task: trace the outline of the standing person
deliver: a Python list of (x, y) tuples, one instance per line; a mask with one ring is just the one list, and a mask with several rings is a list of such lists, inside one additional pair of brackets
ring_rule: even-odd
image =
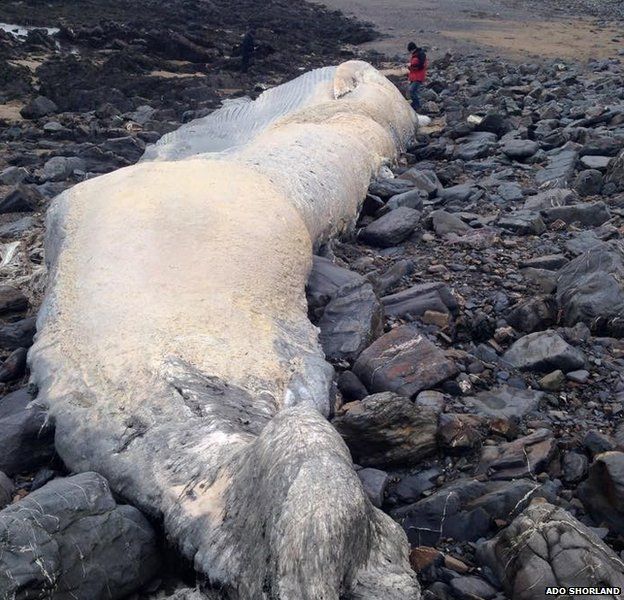
[(409, 85), (409, 94), (412, 108), (417, 112), (421, 106), (419, 96), (420, 90), (426, 79), (427, 74), (428, 62), (427, 56), (425, 50), (417, 46), (414, 42), (410, 42), (407, 47), (408, 50), (411, 54), (408, 77)]
[(251, 62), (252, 56), (255, 50), (255, 29), (251, 28), (247, 32), (244, 37), (241, 44), (241, 70), (243, 73), (247, 73)]

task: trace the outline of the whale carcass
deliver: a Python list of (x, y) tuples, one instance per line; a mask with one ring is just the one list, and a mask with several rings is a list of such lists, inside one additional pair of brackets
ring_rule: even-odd
[(420, 590), (407, 562), (407, 543), (401, 528), (367, 501), (345, 445), (327, 421), (333, 369), (325, 362), (314, 326), (308, 321), (304, 290), (315, 246), (352, 225), (372, 175), (408, 141), (414, 132), (416, 116), (396, 88), (367, 63), (352, 61), (315, 71), (261, 95), (257, 101), (234, 103), (169, 135), (148, 150), (141, 163), (80, 184), (56, 198), (47, 215), (46, 248), (50, 282), (38, 320), (38, 335), (29, 355), (32, 378), (55, 423), (57, 451), (72, 471), (95, 470), (109, 479), (112, 490), (163, 523), (168, 537), (225, 599), (258, 600), (418, 599)]

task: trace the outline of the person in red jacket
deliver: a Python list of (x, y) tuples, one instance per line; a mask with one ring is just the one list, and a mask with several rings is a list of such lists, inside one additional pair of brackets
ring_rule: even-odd
[(411, 55), (409, 66), (409, 72), (408, 76), (409, 86), (409, 94), (412, 108), (417, 112), (421, 107), (419, 95), (420, 90), (426, 79), (428, 64), (428, 60), (425, 52), (423, 48), (419, 48), (414, 42), (410, 42), (407, 48)]

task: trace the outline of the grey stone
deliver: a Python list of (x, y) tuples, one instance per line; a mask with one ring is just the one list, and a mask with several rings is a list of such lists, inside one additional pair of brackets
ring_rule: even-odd
[(419, 406), (430, 409), (438, 414), (443, 412), (446, 403), (445, 398), (443, 393), (433, 390), (424, 390), (417, 395), (414, 401), (417, 406)]
[(375, 294), (371, 284), (355, 282), (344, 285), (337, 290), (327, 305), (319, 322), (320, 333), (319, 338), (325, 354), (330, 361), (352, 361), (383, 332), (384, 315), (382, 306)]
[(32, 186), (19, 185), (6, 195), (0, 202), (0, 213), (21, 212), (28, 212), (36, 210), (43, 203), (43, 196)]
[(364, 468), (357, 471), (357, 473), (365, 492), (371, 501), (373, 505), (379, 508), (382, 506), (386, 489), (390, 479), (389, 475), (385, 472), (381, 470), (373, 468)]
[(521, 273), (525, 279), (537, 285), (541, 290), (544, 293), (550, 294), (557, 288), (557, 273), (549, 270), (532, 268), (532, 267), (522, 268)]
[(38, 96), (21, 109), (20, 114), (26, 119), (37, 119), (58, 112), (58, 107), (53, 101), (46, 97), (42, 96)]
[(513, 202), (522, 200), (524, 197), (522, 190), (520, 186), (514, 183), (503, 183), (498, 187), (497, 192), (502, 199), (507, 202)]
[(563, 206), (575, 203), (578, 199), (578, 195), (574, 190), (566, 189), (553, 189), (549, 190), (545, 190), (527, 198), (524, 204), (524, 208), (528, 210), (540, 210), (559, 206)]
[(8, 598), (98, 599), (102, 598), (121, 599), (138, 590), (157, 574), (160, 562), (155, 533), (146, 518), (136, 509), (130, 506), (116, 504), (105, 479), (96, 473), (88, 472), (67, 478), (53, 480), (24, 499), (0, 512), (0, 597)]
[(13, 483), (11, 479), (4, 473), (0, 471), (0, 510), (4, 508), (12, 502), (15, 488)]
[(363, 284), (365, 281), (361, 275), (338, 265), (327, 259), (319, 256), (314, 256), (311, 270), (306, 287), (306, 295), (309, 308), (311, 312), (324, 308), (335, 294), (339, 288), (348, 284)]
[(394, 491), (399, 501), (404, 502), (412, 503), (419, 500), (425, 492), (435, 487), (435, 482), (443, 473), (441, 469), (437, 467), (418, 472), (407, 475), (400, 480)]
[(450, 586), (454, 593), (462, 600), (474, 600), (477, 598), (481, 598), (485, 600), (490, 600), (496, 596), (497, 590), (480, 577), (472, 576), (464, 576), (451, 579)]
[(389, 210), (395, 210), (401, 207), (405, 207), (417, 210), (421, 210), (423, 206), (423, 194), (418, 190), (411, 190), (394, 196), (390, 198), (385, 206)]
[(554, 324), (557, 317), (557, 304), (555, 299), (551, 297), (535, 297), (527, 300), (513, 307), (506, 317), (507, 322), (518, 331), (526, 333), (531, 333), (542, 330)]
[(605, 178), (605, 184), (610, 184), (615, 192), (620, 192), (624, 191), (624, 150), (622, 150), (617, 157), (610, 162)]
[(537, 142), (530, 140), (512, 139), (505, 142), (502, 148), (503, 153), (512, 159), (521, 161), (531, 157), (539, 150), (539, 145)]
[(21, 291), (14, 287), (9, 285), (0, 285), (0, 314), (3, 314), (22, 311), (26, 309), (29, 303), (27, 298)]
[(461, 234), (472, 229), (458, 217), (452, 214), (442, 210), (436, 210), (431, 213), (433, 227), (437, 235), (442, 236), (452, 233), (457, 233)]
[(405, 290), (381, 298), (385, 313), (390, 316), (403, 317), (407, 315), (422, 316), (428, 310), (446, 313), (458, 311), (458, 303), (448, 285), (442, 282), (431, 282), (422, 284), (417, 284)]
[(374, 221), (360, 232), (359, 237), (361, 241), (367, 244), (380, 247), (391, 247), (396, 245), (408, 238), (413, 232), (419, 223), (421, 214), (416, 210), (406, 207), (400, 207)]
[(588, 169), (603, 171), (606, 170), (612, 158), (607, 156), (586, 155), (581, 157), (580, 162), (581, 160), (582, 165)]
[(588, 370), (583, 369), (575, 371), (568, 372), (566, 376), (571, 381), (582, 384), (587, 382), (590, 374)]
[(549, 370), (560, 369), (565, 372), (582, 368), (585, 364), (585, 358), (582, 352), (568, 344), (561, 336), (554, 331), (545, 331), (528, 334), (516, 341), (504, 355), (504, 359), (515, 367), (525, 370), (545, 371)]
[(582, 225), (597, 226), (601, 225), (611, 218), (610, 212), (604, 202), (595, 202), (591, 203), (585, 203), (551, 208), (542, 210), (542, 215), (548, 224), (557, 220), (561, 220), (568, 224), (579, 222)]
[(429, 198), (433, 198), (441, 193), (443, 187), (434, 171), (430, 170), (422, 170), (414, 167), (401, 174), (401, 178), (412, 182), (415, 188), (420, 191), (425, 193)]
[(595, 169), (587, 169), (578, 173), (574, 183), (574, 189), (578, 192), (581, 197), (599, 195), (603, 184), (603, 176), (601, 172)]
[(26, 389), (21, 389), (5, 396), (0, 402), (0, 470), (10, 475), (31, 471), (49, 463), (54, 456), (54, 428), (45, 410), (37, 401), (32, 398)]
[(75, 157), (58, 156), (49, 159), (43, 166), (43, 177), (44, 181), (63, 181), (69, 178), (77, 170), (85, 170), (86, 166), (85, 162), (81, 158)]
[(445, 203), (451, 203), (456, 202), (463, 203), (468, 202), (472, 195), (476, 193), (477, 189), (473, 184), (461, 184), (447, 188), (446, 188), (441, 192), (440, 196)]
[(399, 464), (412, 465), (417, 463), (434, 452), (436, 448), (437, 417), (435, 413), (414, 405), (409, 399), (389, 392), (369, 396), (361, 401), (357, 401), (344, 405), (342, 411), (333, 419), (333, 424), (345, 440), (353, 456), (355, 462), (364, 466), (381, 467)]
[(520, 262), (520, 268), (526, 268), (528, 267), (537, 269), (558, 270), (570, 261), (562, 254), (551, 254), (537, 257)]
[(519, 235), (539, 235), (546, 230), (546, 226), (539, 213), (523, 210), (518, 210), (500, 217), (497, 223), (499, 227), (510, 231)]
[(542, 392), (531, 390), (522, 390), (504, 385), (500, 387), (480, 392), (474, 396), (467, 397), (463, 400), (466, 406), (470, 408), (474, 413), (487, 417), (498, 418), (502, 417), (519, 420), (526, 415), (534, 411), (538, 408), (540, 401), (544, 395)]
[(563, 478), (566, 483), (577, 483), (584, 477), (587, 472), (588, 466), (588, 460), (586, 456), (577, 452), (567, 451), (563, 457), (562, 462)]
[(558, 272), (557, 300), (562, 311), (562, 319), (565, 324), (570, 326), (583, 322), (596, 331), (603, 331), (618, 338), (624, 336), (624, 245), (618, 241), (597, 245), (580, 255)]
[(8, 350), (13, 350), (20, 347), (29, 348), (32, 344), (36, 329), (36, 317), (29, 317), (21, 320), (9, 323), (0, 324), (0, 348)]
[(578, 150), (562, 148), (549, 156), (548, 165), (537, 173), (535, 178), (538, 185), (551, 188), (564, 188), (568, 187), (572, 180), (578, 156)]
[(21, 184), (29, 175), (28, 170), (22, 167), (12, 166), (3, 170), (0, 174), (0, 184), (9, 186), (14, 185)]
[(405, 325), (392, 330), (382, 336), (361, 354), (352, 369), (371, 392), (391, 391), (410, 397), (423, 390), (431, 388), (457, 374), (458, 370), (454, 362), (440, 349), (415, 328)]
[[(540, 589), (539, 598), (547, 587), (624, 587), (624, 562), (588, 528), (577, 520), (563, 508), (559, 508), (547, 503), (534, 503), (493, 539), (479, 546), (477, 556), (481, 565), (489, 567), (503, 583), (508, 594), (515, 600), (536, 600), (536, 581)], [(604, 599), (615, 600), (619, 595), (602, 595)]]
[(27, 216), (21, 218), (16, 221), (11, 222), (0, 225), (0, 239), (19, 237), (34, 227), (35, 221), (33, 217)]
[(465, 161), (468, 161), (486, 157), (494, 152), (498, 146), (496, 134), (484, 132), (474, 132), (462, 140), (463, 142), (456, 149), (455, 153), (457, 157)]

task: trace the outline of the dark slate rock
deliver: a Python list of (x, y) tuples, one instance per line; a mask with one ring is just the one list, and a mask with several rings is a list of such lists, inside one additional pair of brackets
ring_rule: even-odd
[(611, 157), (607, 156), (583, 155), (580, 160), (581, 164), (588, 169), (596, 170), (605, 172), (611, 160)]
[(21, 347), (29, 348), (33, 343), (33, 339), (36, 329), (36, 317), (30, 317), (11, 323), (5, 323), (0, 326), (0, 347), (4, 349), (11, 350)]
[(558, 334), (553, 331), (543, 331), (529, 334), (517, 340), (505, 354), (503, 359), (515, 367), (523, 370), (548, 371), (559, 369), (565, 372), (581, 368), (585, 365), (585, 358), (582, 352), (571, 346)]
[(490, 600), (496, 596), (497, 590), (483, 579), (475, 576), (464, 576), (451, 579), (450, 586), (456, 596), (461, 600), (474, 600), (477, 598), (485, 600)]
[(355, 462), (364, 466), (388, 466), (398, 464), (415, 464), (433, 453), (436, 447), (435, 439), (437, 424), (437, 417), (434, 412), (415, 406), (409, 399), (389, 392), (369, 396), (361, 401), (356, 401), (345, 405), (340, 413), (334, 418), (333, 423), (349, 447)]
[(541, 210), (559, 206), (563, 206), (575, 203), (578, 199), (578, 195), (574, 190), (566, 189), (554, 189), (550, 190), (545, 190), (527, 198), (524, 204), (524, 208), (528, 210)]
[(8, 285), (0, 285), (0, 314), (3, 314), (22, 311), (28, 308), (28, 299), (20, 290)]
[(385, 201), (395, 195), (410, 191), (415, 187), (411, 180), (398, 178), (396, 179), (383, 179), (372, 182), (369, 188), (369, 193), (379, 197)]
[(38, 96), (21, 109), (20, 113), (23, 118), (28, 119), (38, 119), (45, 116), (57, 113), (59, 109), (53, 101), (44, 96)]
[(473, 195), (477, 192), (477, 188), (471, 184), (461, 184), (447, 188), (446, 188), (441, 192), (440, 196), (445, 203), (453, 203), (455, 202), (464, 203), (468, 202)]
[(508, 118), (500, 113), (489, 112), (476, 127), (476, 131), (480, 131), (494, 133), (497, 137), (501, 137), (512, 130), (512, 126)]
[(361, 400), (368, 395), (368, 391), (364, 385), (352, 371), (343, 371), (338, 377), (337, 382), (337, 386), (345, 401), (349, 402), (355, 400)]
[(525, 210), (518, 210), (500, 217), (497, 223), (499, 227), (510, 231), (519, 235), (539, 235), (546, 230), (546, 226), (539, 213)]
[(379, 247), (392, 247), (397, 245), (409, 237), (416, 228), (420, 220), (421, 213), (413, 209), (405, 207), (400, 207), (392, 211), (378, 219), (360, 231), (359, 238), (363, 243)]
[(616, 241), (597, 245), (580, 255), (558, 272), (557, 300), (562, 311), (562, 318), (564, 323), (571, 326), (581, 322), (585, 323), (595, 331), (607, 333), (616, 337), (624, 337), (624, 243)]
[(518, 184), (512, 183), (502, 183), (497, 190), (498, 195), (506, 202), (513, 202), (522, 200), (524, 196), (522, 189)]
[(35, 187), (31, 186), (19, 185), (5, 196), (0, 202), (0, 213), (25, 212), (31, 212), (37, 210), (42, 204), (44, 199), (41, 193)]
[(394, 490), (394, 494), (401, 503), (412, 503), (420, 499), (424, 492), (434, 488), (436, 480), (442, 475), (442, 470), (438, 467), (434, 467), (419, 472), (407, 475), (401, 479)]
[(530, 140), (513, 139), (505, 142), (502, 148), (503, 153), (512, 159), (521, 161), (531, 157), (539, 150), (539, 145), (537, 142)]
[(578, 174), (574, 182), (574, 189), (578, 192), (581, 197), (599, 195), (603, 184), (603, 176), (601, 172), (595, 169), (587, 169), (578, 173)]
[(518, 331), (526, 333), (531, 333), (545, 329), (556, 322), (557, 312), (557, 304), (555, 299), (551, 297), (538, 297), (531, 298), (513, 307), (506, 317), (507, 322)]
[(624, 150), (622, 150), (616, 158), (610, 162), (605, 178), (605, 183), (611, 186), (613, 192), (624, 192)]
[(361, 352), (383, 333), (384, 314), (382, 306), (376, 296), (370, 283), (361, 283), (357, 282), (344, 285), (337, 290), (327, 305), (319, 322), (320, 333), (318, 337), (328, 361), (353, 361), (359, 356)]
[(418, 190), (411, 190), (394, 196), (389, 199), (382, 212), (386, 212), (391, 210), (395, 210), (401, 207), (405, 207), (417, 210), (421, 210), (423, 206), (423, 193)]
[(603, 433), (592, 429), (592, 430), (587, 431), (583, 439), (583, 444), (593, 457), (594, 456), (611, 451), (616, 448), (616, 443), (612, 438)]
[(527, 268), (527, 267), (539, 269), (555, 270), (559, 269), (570, 261), (562, 254), (551, 254), (537, 257), (520, 262), (520, 268)]
[(520, 479), (515, 481), (482, 482), (475, 479), (461, 479), (446, 486), (427, 497), (413, 504), (393, 510), (390, 515), (402, 524), (412, 546), (419, 545), (436, 546), (442, 538), (452, 538), (457, 541), (475, 541), (493, 531), (497, 519), (508, 520), (521, 512), (534, 497), (543, 497), (554, 500), (555, 495), (550, 487), (537, 485), (534, 481)]
[(5, 383), (17, 380), (24, 375), (26, 368), (27, 350), (24, 348), (18, 348), (9, 355), (0, 366), (0, 382)]
[(380, 509), (383, 503), (386, 489), (390, 479), (389, 475), (385, 472), (381, 470), (373, 468), (363, 468), (357, 472), (363, 487), (372, 504)]
[(462, 140), (462, 143), (456, 149), (455, 153), (457, 157), (465, 161), (475, 160), (481, 158), (487, 157), (495, 151), (498, 146), (496, 134), (484, 132), (474, 132)]
[(556, 444), (552, 432), (547, 429), (539, 429), (533, 433), (510, 442), (494, 446), (483, 446), (481, 454), (481, 458), (477, 470), (477, 474), (486, 474), (491, 480), (510, 480), (525, 477), (534, 478), (546, 469), (556, 450)]
[(457, 374), (458, 370), (454, 362), (446, 357), (445, 353), (412, 326), (406, 325), (397, 328), (382, 336), (361, 354), (354, 366), (353, 371), (371, 392), (392, 391), (405, 396), (412, 396), (425, 389), (429, 389)]
[[(547, 503), (534, 503), (493, 539), (478, 547), (477, 559), (482, 566), (493, 570), (498, 579), (503, 582), (507, 593), (515, 600), (534, 600), (542, 595), (546, 587), (624, 587), (624, 564), (618, 556), (587, 527), (577, 520), (566, 510)], [(615, 595), (602, 595), (604, 599), (617, 600)], [(536, 597), (536, 581), (540, 590)]]
[(577, 452), (567, 451), (563, 457), (562, 462), (563, 479), (566, 483), (573, 484), (577, 483), (582, 480), (587, 472), (588, 466), (588, 460), (586, 456)]
[(0, 239), (13, 238), (21, 237), (25, 233), (34, 227), (35, 223), (34, 217), (29, 216), (20, 218), (16, 221), (9, 222), (2, 225), (0, 225)]
[(317, 310), (324, 308), (334, 295), (338, 289), (347, 284), (351, 284), (364, 283), (364, 278), (358, 274), (340, 266), (325, 258), (318, 256), (314, 256), (312, 268), (306, 286), (306, 295), (310, 312), (313, 313)]
[(417, 284), (407, 289), (392, 295), (382, 297), (381, 300), (386, 314), (390, 316), (401, 317), (408, 315), (421, 316), (429, 310), (446, 313), (451, 312), (455, 313), (458, 309), (458, 303), (448, 285), (442, 282), (430, 282), (423, 284)]
[(442, 210), (436, 210), (431, 213), (431, 216), (433, 227), (437, 235), (442, 236), (453, 233), (458, 234), (464, 233), (471, 230), (471, 227), (465, 223), (457, 216)]
[(408, 260), (400, 260), (395, 263), (389, 268), (381, 274), (368, 275), (368, 279), (373, 284), (374, 288), (379, 295), (382, 295), (386, 293), (396, 286), (402, 279), (404, 277), (412, 273), (414, 269), (414, 265), (412, 261)]
[(464, 398), (464, 404), (477, 414), (487, 417), (496, 418), (504, 417), (505, 418), (519, 420), (527, 414), (534, 411), (538, 408), (540, 401), (544, 396), (543, 392), (531, 390), (522, 390), (505, 385), (500, 387), (480, 392), (474, 396)]
[(0, 596), (4, 598), (42, 598), (121, 599), (136, 591), (156, 575), (160, 564), (155, 532), (142, 514), (131, 506), (116, 504), (105, 479), (96, 473), (89, 472), (50, 482), (24, 499), (0, 512)]
[(0, 400), (0, 470), (11, 475), (34, 470), (50, 462), (54, 456), (54, 430), (46, 412), (30, 395), (27, 389), (22, 389), (11, 393)]
[(4, 508), (12, 502), (15, 488), (13, 483), (11, 479), (4, 473), (0, 471), (0, 510)]
[(29, 175), (28, 170), (22, 167), (12, 166), (5, 169), (0, 172), (0, 184), (10, 186), (21, 184)]
[(401, 178), (412, 182), (413, 186), (418, 190), (425, 193), (429, 198), (433, 198), (441, 193), (443, 187), (434, 171), (430, 170), (422, 170), (416, 167), (415, 167), (401, 174)]
[(573, 149), (566, 149), (564, 148), (550, 155), (547, 166), (538, 172), (535, 178), (538, 185), (551, 188), (567, 188), (571, 182), (573, 177), (578, 156), (578, 151)]
[(596, 202), (557, 207), (542, 210), (542, 215), (548, 224), (557, 220), (561, 220), (568, 224), (574, 223), (578, 223), (589, 226), (600, 226), (611, 218), (610, 212), (604, 202)]
[(437, 436), (440, 448), (448, 453), (461, 453), (469, 451), (481, 445), (487, 433), (486, 421), (477, 415), (458, 413), (444, 413), (439, 415)]
[(74, 171), (84, 171), (86, 168), (86, 164), (81, 158), (75, 157), (57, 156), (51, 158), (44, 164), (42, 172), (44, 181), (55, 181), (53, 182), (64, 181), (73, 175)]

